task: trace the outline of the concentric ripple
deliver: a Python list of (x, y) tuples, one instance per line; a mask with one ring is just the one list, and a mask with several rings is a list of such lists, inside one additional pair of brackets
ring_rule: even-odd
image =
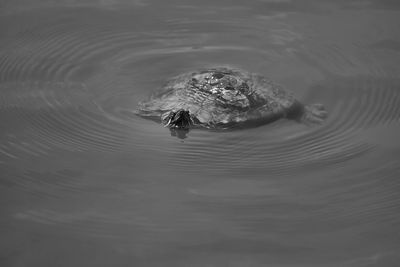
[[(95, 237), (97, 242), (110, 243), (117, 249), (123, 246), (111, 242), (122, 239), (129, 253), (151, 255), (171, 250), (174, 256), (203, 249), (207, 253), (214, 247), (234, 252), (248, 250), (250, 259), (257, 253), (264, 255), (264, 247), (286, 252), (295, 250), (303, 258), (320, 251), (317, 247), (324, 240), (338, 242), (337, 235), (354, 229), (355, 248), (366, 232), (359, 230), (398, 224), (398, 205), (399, 148), (396, 134), (400, 132), (400, 82), (393, 61), (380, 58), (383, 54), (395, 57), (396, 50), (385, 54), (387, 43), (370, 46), (361, 41), (337, 42), (335, 38), (323, 39), (329, 32), (314, 33), (318, 28), (309, 27), (309, 19), (320, 20), (331, 14), (316, 17), (308, 12), (301, 24), (297, 23), (301, 15), (281, 12), (269, 16), (223, 3), (220, 9), (211, 5), (176, 7), (189, 13), (178, 13), (170, 8), (143, 11), (136, 7), (127, 11), (84, 8), (52, 10), (53, 14), (37, 11), (24, 13), (28, 18), (13, 16), (0, 19), (10, 23), (6, 31), (0, 26), (0, 37), (4, 37), (0, 46), (0, 119), (3, 126), (0, 132), (0, 192), (8, 202), (1, 214), (10, 230), (21, 232), (18, 226), (23, 225), (23, 239), (28, 231), (48, 232), (88, 239)], [(322, 103), (328, 112), (328, 118), (320, 125), (310, 126), (287, 120), (282, 120), (255, 128), (227, 131), (191, 130), (186, 139), (177, 139), (167, 128), (134, 115), (137, 103), (145, 99), (171, 77), (192, 70), (217, 65), (231, 66), (262, 74), (287, 87), (305, 104)], [(291, 1), (270, 1), (278, 9), (291, 5)]]
[[(219, 133), (194, 131), (190, 135), (189, 146), (158, 148), (163, 141), (144, 144), (138, 140), (145, 137), (159, 139), (162, 134), (168, 135), (167, 131), (157, 130), (158, 125), (151, 125), (134, 116), (133, 111), (138, 101), (150, 93), (139, 93), (161, 85), (168, 78), (167, 74), (140, 76), (153, 70), (147, 67), (161, 58), (176, 56), (180, 57), (227, 52), (253, 53), (257, 56), (269, 58), (279, 56), (274, 47), (287, 46), (304, 38), (285, 24), (277, 23), (271, 27), (265, 41), (270, 44), (271, 50), (259, 50), (239, 45), (196, 45), (223, 34), (223, 30), (242, 32), (261, 32), (264, 26), (263, 20), (251, 27), (242, 20), (202, 20), (169, 19), (166, 24), (172, 30), (166, 35), (163, 30), (148, 32), (129, 29), (125, 21), (110, 15), (90, 21), (78, 16), (78, 20), (70, 21), (71, 14), (64, 14), (58, 23), (52, 24), (45, 20), (37, 24), (21, 26), (12, 43), (6, 43), (0, 55), (0, 73), (1, 89), (0, 108), (5, 121), (19, 121), (15, 125), (11, 123), (6, 139), (1, 148), (2, 154), (12, 158), (29, 150), (33, 156), (53, 148), (60, 148), (75, 151), (96, 150), (104, 152), (131, 151), (138, 149), (161, 151), (174, 156), (168, 159), (171, 165), (188, 172), (196, 171), (188, 166), (212, 166), (207, 171), (235, 173), (239, 170), (265, 168), (270, 172), (289, 173), (294, 168), (306, 168), (310, 166), (332, 166), (357, 157), (373, 149), (373, 145), (359, 137), (365, 129), (398, 121), (400, 110), (399, 81), (359, 76), (352, 80), (338, 75), (309, 91), (303, 101), (308, 103), (321, 102), (328, 107), (329, 119), (321, 126), (310, 128), (287, 122), (280, 122), (251, 130)], [(340, 46), (331, 46), (327, 48), (313, 47), (312, 53), (295, 53), (306, 62), (319, 65), (324, 72), (339, 73), (339, 66), (355, 68), (363, 63), (356, 54), (351, 57), (343, 54)], [(10, 134), (13, 128), (20, 129), (24, 124), (25, 133), (20, 135), (33, 140), (17, 146)], [(194, 35), (186, 30), (200, 25), (209, 27), (215, 25), (211, 32)], [(107, 22), (115, 21), (112, 28)], [(380, 73), (376, 67), (374, 74)], [(143, 85), (147, 88), (134, 88)], [(137, 65), (143, 68), (139, 72)], [(160, 42), (164, 44), (160, 49)]]

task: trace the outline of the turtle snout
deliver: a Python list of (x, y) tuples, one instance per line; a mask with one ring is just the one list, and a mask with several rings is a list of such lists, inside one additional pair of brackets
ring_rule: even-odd
[(175, 112), (173, 111), (169, 112), (169, 113), (163, 120), (164, 125), (165, 127), (174, 128), (186, 129), (193, 125), (193, 118), (192, 120), (189, 110), (180, 109), (179, 110)]

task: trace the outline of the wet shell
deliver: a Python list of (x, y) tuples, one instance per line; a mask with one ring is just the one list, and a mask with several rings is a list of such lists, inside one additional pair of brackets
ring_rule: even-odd
[(182, 74), (173, 78), (163, 87), (154, 93), (149, 100), (139, 103), (138, 115), (162, 121), (163, 114), (180, 110), (187, 110), (192, 117), (195, 125), (208, 128), (228, 128), (241, 125), (261, 124), (273, 121), (284, 117), (305, 122), (321, 122), (327, 116), (323, 106), (318, 104), (307, 106), (301, 104), (290, 91), (286, 91), (283, 87), (260, 75), (240, 70), (222, 67), (207, 69)]

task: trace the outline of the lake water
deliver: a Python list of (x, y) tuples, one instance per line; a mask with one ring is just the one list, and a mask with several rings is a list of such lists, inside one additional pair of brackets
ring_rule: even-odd
[[(399, 266), (400, 253), (400, 2), (391, 0), (341, 1), (312, 0), (196, 1), (129, 0), (0, 1), (0, 241), (0, 266), (318, 266)], [(154, 122), (133, 115), (138, 102), (145, 99), (171, 76), (205, 67), (222, 65), (235, 67), (262, 74), (291, 90), (303, 103), (322, 103), (330, 114), (323, 124), (312, 127), (285, 120), (254, 128), (219, 132), (192, 129), (185, 140), (172, 137), (167, 129)]]

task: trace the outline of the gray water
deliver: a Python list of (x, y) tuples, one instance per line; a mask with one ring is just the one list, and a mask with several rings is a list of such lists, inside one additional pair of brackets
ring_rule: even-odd
[[(319, 266), (399, 266), (400, 254), (400, 67), (400, 3), (391, 0), (348, 1), (298, 0), (219, 1), (201, 0), (64, 1), (2, 0), (0, 6), (0, 266)], [(284, 120), (254, 128), (220, 132), (193, 129), (184, 140), (172, 137), (166, 127), (133, 115), (138, 102), (145, 99), (171, 76), (200, 68), (221, 65), (235, 67), (262, 74), (291, 90), (304, 103), (324, 103), (330, 117), (321, 125), (312, 127)]]

